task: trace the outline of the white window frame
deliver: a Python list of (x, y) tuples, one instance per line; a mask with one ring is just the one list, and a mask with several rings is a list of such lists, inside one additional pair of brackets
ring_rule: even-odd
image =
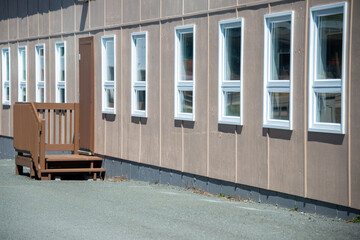
[[(131, 112), (132, 116), (138, 117), (142, 117), (146, 118), (147, 117), (148, 93), (147, 89), (148, 75), (148, 45), (147, 32), (140, 32), (136, 33), (132, 33), (131, 36), (131, 60), (132, 58), (131, 65), (131, 89), (132, 87), (131, 94)], [(145, 81), (137, 81), (136, 79), (137, 75), (136, 58), (137, 60), (136, 49), (136, 40), (137, 38), (141, 38), (144, 37), (145, 39), (145, 73)], [(145, 91), (145, 110), (137, 110), (136, 107), (138, 104), (136, 94), (137, 91)]]
[[(27, 46), (19, 46), (18, 49), (18, 101), (21, 102), (26, 102), (27, 100), (28, 91), (27, 84), (27, 77), (28, 73), (27, 68)], [(23, 49), (25, 53), (25, 66), (23, 66), (23, 64), (20, 53)], [(22, 76), (24, 68), (26, 72), (25, 81), (22, 81)], [(25, 101), (23, 101), (23, 95), (22, 88), (26, 87), (25, 97)]]
[[(272, 14), (268, 14), (264, 16), (264, 60), (263, 93), (263, 128), (269, 128), (291, 130), (293, 129), (293, 61), (293, 56), (294, 20), (294, 11), (287, 11), (285, 12), (276, 13)], [(289, 80), (271, 80), (270, 69), (271, 61), (270, 57), (271, 47), (271, 23), (278, 22), (284, 22), (289, 20), (291, 23), (290, 56), (290, 73)], [(272, 119), (270, 118), (271, 106), (270, 94), (275, 92), (278, 93), (289, 93), (289, 120)]]
[[(347, 60), (346, 62), (347, 23), (347, 2), (338, 3), (320, 6), (310, 8), (310, 24), (309, 47), (309, 99), (308, 106), (309, 110), (308, 119), (308, 131), (341, 134), (345, 134), (345, 98), (346, 100), (345, 91), (346, 68)], [(317, 17), (320, 16), (333, 15), (334, 14), (343, 13), (343, 28), (342, 51), (342, 77), (339, 79), (333, 79), (325, 80), (327, 79), (318, 80), (316, 79), (317, 69), (317, 32), (318, 34)], [(316, 93), (341, 93), (341, 123), (334, 123), (316, 122)]]
[[(67, 73), (66, 66), (67, 66), (66, 62), (66, 42), (64, 41), (60, 42), (56, 42), (55, 45), (55, 78), (56, 82), (55, 87), (55, 97), (56, 103), (60, 103), (60, 89), (64, 89), (64, 103), (68, 102), (66, 100), (67, 93), (66, 95), (66, 77)], [(63, 46), (64, 48), (64, 70), (65, 72), (64, 77), (64, 81), (60, 81), (59, 76), (61, 75), (59, 74), (60, 68), (60, 58), (59, 51), (58, 49)]]
[[(5, 105), (10, 105), (11, 103), (11, 63), (10, 48), (8, 47), (6, 48), (2, 48), (2, 70), (2, 104)], [(8, 52), (9, 64), (9, 77), (8, 81), (5, 81), (7, 74), (5, 60), (5, 52)], [(6, 100), (5, 97), (5, 90), (8, 86), (9, 90), (9, 100)]]
[[(46, 61), (45, 48), (45, 44), (38, 44), (36, 45), (35, 46), (35, 67), (36, 85), (36, 101), (39, 102), (40, 102), (40, 89), (43, 88), (44, 88), (44, 102), (46, 102)], [(40, 81), (41, 76), (40, 69), (40, 58), (39, 51), (42, 47), (44, 54), (43, 59), (44, 57), (44, 81)]]
[[(105, 36), (101, 36), (101, 59), (102, 79), (102, 113), (109, 114), (116, 114), (116, 36), (114, 35), (109, 35)], [(108, 40), (112, 40), (114, 44), (114, 81), (106, 81), (106, 52), (105, 45), (104, 45)], [(109, 89), (113, 89), (114, 93), (114, 107), (112, 108), (106, 107), (106, 90)]]
[[(222, 124), (239, 125), (243, 125), (243, 94), (242, 90), (243, 78), (243, 54), (244, 32), (244, 22), (243, 18), (234, 19), (219, 21), (219, 48), (218, 52), (219, 56), (218, 71), (218, 123)], [(241, 38), (240, 75), (240, 80), (230, 80), (224, 79), (225, 49), (225, 30), (228, 28), (235, 28), (240, 26), (241, 30)], [(240, 116), (225, 116), (225, 94), (228, 92), (240, 92)]]
[[(174, 77), (175, 81), (174, 94), (174, 116), (175, 120), (195, 121), (195, 90), (196, 68), (196, 49), (195, 25), (187, 25), (175, 27), (175, 67), (174, 72), (175, 76)], [(193, 81), (183, 81), (179, 79), (180, 73), (180, 45), (181, 47), (180, 38), (181, 34), (186, 33), (193, 33)], [(181, 96), (180, 91), (192, 91), (192, 113), (184, 113), (180, 112), (180, 101)]]

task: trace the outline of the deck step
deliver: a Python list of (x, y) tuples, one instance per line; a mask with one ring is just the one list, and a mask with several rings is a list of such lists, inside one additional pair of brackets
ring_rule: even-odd
[(76, 173), (89, 172), (93, 173), (94, 172), (104, 172), (107, 170), (103, 168), (63, 168), (61, 169), (45, 169), (40, 172), (45, 173)]
[(47, 155), (45, 156), (45, 160), (48, 162), (64, 162), (81, 161), (101, 161), (103, 160), (101, 157), (84, 155), (70, 154), (66, 154), (68, 155)]

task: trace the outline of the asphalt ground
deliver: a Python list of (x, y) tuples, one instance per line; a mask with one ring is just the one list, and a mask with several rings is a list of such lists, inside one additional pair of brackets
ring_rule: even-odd
[(347, 223), (343, 220), (312, 214), (303, 213), (266, 204), (236, 201), (230, 201), (219, 197), (193, 193), (192, 191), (177, 187), (134, 181), (41, 181), (30, 180), (28, 176), (16, 176), (14, 168), (14, 160), (4, 159), (0, 161), (0, 240), (11, 239), (360, 239), (360, 223)]

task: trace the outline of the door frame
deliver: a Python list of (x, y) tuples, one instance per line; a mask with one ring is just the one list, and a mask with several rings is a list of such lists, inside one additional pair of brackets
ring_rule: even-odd
[[(94, 54), (94, 36), (91, 36), (87, 37), (79, 38), (79, 46), (78, 53), (80, 57), (80, 45), (90, 44), (91, 46), (91, 60), (90, 87), (90, 99), (91, 97), (90, 106), (90, 152), (93, 156), (94, 152), (95, 138), (95, 122), (94, 124), (95, 118), (94, 120), (95, 112), (95, 75)], [(80, 95), (80, 73), (81, 75), (80, 68), (80, 62), (79, 65), (79, 97)], [(80, 96), (79, 98), (79, 102), (80, 108), (81, 108)], [(79, 61), (81, 60), (80, 58)], [(81, 134), (80, 137), (81, 139)]]

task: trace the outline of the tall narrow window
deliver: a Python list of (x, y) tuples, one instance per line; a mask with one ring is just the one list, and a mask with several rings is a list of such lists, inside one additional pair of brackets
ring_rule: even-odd
[(227, 20), (219, 22), (219, 81), (218, 106), (219, 104), (218, 119), (219, 123), (226, 124), (242, 125), (242, 66), (242, 38), (243, 34), (242, 19), (237, 19), (233, 20)]
[(115, 114), (115, 88), (116, 72), (115, 65), (116, 67), (115, 48), (115, 36), (103, 36), (102, 39), (102, 112), (104, 113)]
[(2, 51), (2, 104), (5, 105), (10, 105), (10, 75), (11, 77), (10, 70), (10, 48), (3, 48)]
[(194, 25), (184, 26), (175, 28), (175, 119), (182, 120), (186, 120), (195, 121), (195, 105), (194, 101), (195, 97), (194, 85), (195, 79), (195, 67), (194, 30)]
[(346, 2), (316, 7), (311, 8), (310, 30), (309, 67), (309, 131), (335, 133), (345, 134), (345, 86), (346, 32), (346, 11), (347, 7)]
[(269, 128), (288, 129), (292, 129), (292, 57), (292, 43), (293, 35), (292, 31), (293, 19), (293, 11), (273, 14), (265, 15), (264, 44), (264, 80), (263, 113), (263, 126)]
[(132, 60), (131, 65), (132, 71), (131, 75), (132, 79), (132, 108), (131, 108), (133, 116), (142, 117), (147, 117), (147, 102), (146, 100), (147, 92), (147, 42), (146, 33), (136, 33), (132, 34), (132, 44), (131, 48), (132, 54)]
[(55, 59), (56, 57), (55, 64), (55, 69), (56, 89), (56, 102), (61, 103), (65, 103), (66, 101), (66, 55), (65, 42), (55, 43)]
[(21, 102), (26, 102), (27, 100), (27, 55), (26, 46), (20, 46), (22, 47), (18, 47), (18, 101)]
[(45, 102), (45, 46), (46, 45), (42, 44), (40, 45), (36, 45), (35, 48), (35, 53), (36, 81), (36, 101), (39, 102)]

